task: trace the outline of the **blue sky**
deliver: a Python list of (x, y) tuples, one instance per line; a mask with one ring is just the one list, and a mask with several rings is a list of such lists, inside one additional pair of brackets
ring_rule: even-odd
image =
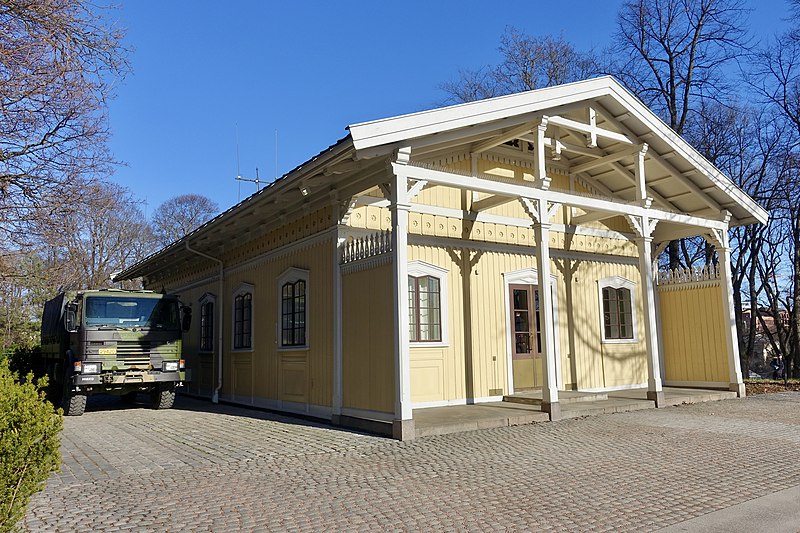
[[(113, 178), (145, 202), (148, 214), (163, 201), (180, 194), (197, 193), (215, 199), (222, 211), (256, 190), (253, 183), (237, 182), (237, 128), (241, 174), (252, 179), (258, 166), (261, 180), (269, 180), (297, 166), (345, 135), (346, 125), (433, 107), (445, 97), (438, 84), (457, 76), (458, 70), (497, 62), (499, 38), (507, 24), (531, 34), (561, 34), (580, 49), (601, 48), (610, 40), (621, 0), (513, 3), (421, 1), (388, 2), (322, 1), (285, 2), (269, 1), (177, 1), (149, 2), (126, 0), (114, 15), (127, 30), (133, 72), (118, 89), (110, 108), (113, 154), (126, 165), (119, 168)], [(783, 0), (749, 0), (753, 10), (749, 26), (755, 38), (766, 39), (785, 25), (788, 4)]]

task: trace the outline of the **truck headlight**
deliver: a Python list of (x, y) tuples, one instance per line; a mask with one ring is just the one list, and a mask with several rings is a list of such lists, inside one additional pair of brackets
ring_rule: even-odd
[(178, 371), (179, 363), (178, 361), (164, 361), (162, 364), (162, 371), (169, 372), (173, 372)]
[(98, 374), (101, 372), (102, 364), (98, 362), (83, 362), (82, 366), (82, 370), (81, 370), (83, 374)]

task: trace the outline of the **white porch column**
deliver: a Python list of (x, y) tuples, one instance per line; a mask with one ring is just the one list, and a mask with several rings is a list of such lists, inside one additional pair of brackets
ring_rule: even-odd
[(340, 247), (344, 241), (342, 228), (340, 224), (333, 239), (332, 261), (333, 291), (332, 297), (333, 303), (333, 384), (332, 413), (332, 420), (333, 424), (339, 424), (342, 410), (343, 395), (342, 352), (342, 285)]
[(541, 348), (543, 356), (543, 374), (544, 380), (542, 394), (542, 410), (549, 413), (551, 421), (561, 419), (561, 411), (558, 396), (556, 369), (556, 359), (553, 306), (553, 300), (551, 286), (551, 269), (549, 243), (550, 217), (546, 201), (540, 200), (535, 203), (538, 222), (533, 225), (535, 236), (535, 253), (537, 264), (539, 303), (539, 309), (541, 321)]
[(642, 236), (637, 237), (636, 241), (639, 253), (639, 266), (641, 278), (641, 289), (644, 319), (645, 341), (647, 354), (648, 376), (648, 385), (647, 398), (655, 402), (656, 407), (664, 407), (664, 395), (662, 387), (661, 368), (661, 354), (660, 337), (658, 333), (658, 324), (656, 318), (656, 310), (657, 300), (655, 291), (653, 271), (651, 225), (653, 222), (647, 217), (642, 218)]
[[(729, 360), (729, 389), (737, 393), (737, 397), (746, 397), (746, 392), (742, 377), (738, 338), (735, 317), (734, 304), (732, 290), (732, 273), (730, 263), (730, 247), (728, 234), (727, 230), (714, 230), (710, 236), (705, 236), (716, 248), (719, 262), (720, 274), (721, 304), (723, 308), (724, 332)], [(726, 216), (726, 222), (730, 215)]]
[(391, 183), (391, 192), (390, 207), (392, 223), (393, 283), (395, 379), (395, 416), (393, 424), (393, 437), (402, 440), (414, 440), (415, 434), (411, 403), (409, 330), (408, 302), (408, 220), (410, 205), (408, 200), (407, 175), (403, 170), (410, 159), (411, 148), (405, 147), (398, 150), (395, 164), (393, 165), (394, 173)]

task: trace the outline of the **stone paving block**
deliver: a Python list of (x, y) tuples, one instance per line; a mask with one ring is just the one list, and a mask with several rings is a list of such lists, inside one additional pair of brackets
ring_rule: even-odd
[(45, 491), (33, 497), (24, 525), (29, 531), (524, 531), (651, 531), (800, 484), (800, 464), (785, 461), (779, 469), (760, 468), (758, 476), (743, 475), (741, 464), (763, 465), (776, 449), (794, 449), (800, 442), (800, 394), (789, 393), (572, 419), (552, 423), (512, 425), (526, 415), (515, 412), (508, 417), (509, 426), (425, 438), (405, 443), (267, 413), (180, 397), (172, 411), (154, 411), (143, 407), (121, 408), (118, 403), (92, 398), (85, 416), (66, 418), (62, 439), (63, 471), (50, 477)]

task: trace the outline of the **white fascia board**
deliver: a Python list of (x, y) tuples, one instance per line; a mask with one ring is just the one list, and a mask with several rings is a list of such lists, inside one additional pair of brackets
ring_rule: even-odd
[(355, 149), (359, 150), (456, 129), (569, 104), (575, 102), (601, 97), (609, 93), (610, 83), (615, 83), (610, 76), (504, 96), (405, 115), (356, 124), (349, 126)]
[(675, 132), (635, 96), (615, 80), (613, 84), (608, 84), (613, 96), (631, 112), (637, 119), (654, 132), (678, 154), (694, 166), (711, 180), (714, 185), (749, 212), (758, 222), (765, 224), (768, 220), (768, 213), (718, 169), (706, 159), (693, 147)]
[(767, 223), (768, 213), (712, 164), (670, 128), (634, 95), (612, 77), (606, 76), (593, 79), (473, 102), (351, 125), (349, 128), (356, 152), (376, 147), (456, 130), (520, 115), (544, 112), (549, 109), (608, 96), (615, 99), (646, 127), (655, 133), (678, 154), (709, 178), (718, 189), (750, 213), (757, 222)]

